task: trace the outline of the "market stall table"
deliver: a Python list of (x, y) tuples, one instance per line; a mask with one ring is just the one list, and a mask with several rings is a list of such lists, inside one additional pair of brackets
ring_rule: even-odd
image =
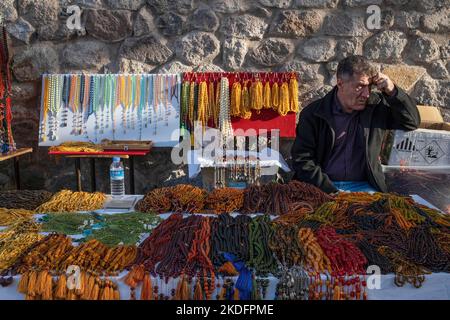
[(32, 148), (21, 148), (9, 153), (5, 155), (0, 154), (0, 162), (5, 161), (11, 159), (13, 159), (14, 167), (14, 172), (16, 188), (18, 190), (20, 190), (21, 186), (20, 181), (20, 173), (19, 158), (23, 155), (34, 152)]
[[(394, 282), (395, 274), (390, 274), (380, 275), (379, 282), (379, 286), (375, 288), (368, 287), (368, 300), (450, 300), (450, 277), (448, 273), (433, 273), (426, 276), (421, 288), (416, 288), (410, 284), (406, 284), (402, 287), (397, 287)], [(12, 284), (6, 287), (0, 287), (0, 300), (23, 300), (26, 296), (16, 291), (20, 276), (14, 276)], [(121, 300), (128, 300), (130, 297), (130, 288), (122, 281), (127, 273), (126, 270), (117, 276), (110, 278), (118, 285)], [(278, 281), (280, 281), (275, 277), (271, 275), (267, 277), (269, 283), (264, 300), (274, 300)], [(158, 278), (152, 278), (152, 282), (157, 284), (160, 281), (160, 286), (164, 292), (169, 292), (177, 286), (179, 278), (172, 278), (166, 283)], [(120, 213), (125, 214), (134, 210), (107, 209), (95, 210), (95, 212), (104, 214), (113, 213)], [(413, 194), (411, 197), (418, 203), (430, 207), (435, 207), (419, 196)], [(138, 200), (142, 198), (142, 195), (127, 195), (122, 198), (129, 200)], [(158, 215), (163, 219), (167, 219), (173, 213), (170, 212)], [(136, 297), (140, 297), (141, 285), (136, 288), (135, 293)], [(76, 239), (83, 235), (71, 235), (72, 238)], [(325, 284), (326, 275), (320, 275)], [(218, 289), (211, 295), (215, 298)], [(232, 213), (232, 216), (236, 217), (240, 213)], [(252, 218), (261, 214), (251, 214)], [(213, 214), (200, 214), (202, 215), (217, 216)], [(369, 278), (367, 283), (374, 283)], [(185, 218), (192, 214), (184, 214)], [(106, 204), (112, 199), (109, 197)], [(238, 277), (234, 277), (235, 282)]]
[(77, 189), (78, 191), (82, 191), (81, 182), (81, 159), (84, 158), (90, 159), (91, 175), (91, 191), (95, 192), (97, 188), (96, 178), (95, 163), (95, 159), (100, 158), (108, 158), (119, 157), (125, 159), (129, 159), (130, 173), (130, 193), (133, 194), (135, 193), (135, 178), (134, 174), (135, 170), (134, 158), (137, 156), (143, 156), (147, 155), (151, 151), (147, 150), (140, 151), (114, 151), (92, 152), (69, 152), (53, 151), (49, 151), (49, 155), (62, 156), (75, 159), (75, 170)]

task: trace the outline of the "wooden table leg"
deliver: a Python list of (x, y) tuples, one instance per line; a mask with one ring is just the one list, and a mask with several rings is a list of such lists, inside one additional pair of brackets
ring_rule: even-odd
[(134, 161), (134, 156), (130, 156), (129, 158), (130, 170), (130, 194), (134, 195), (135, 193), (135, 178), (134, 173), (135, 175)]
[(91, 170), (91, 191), (93, 192), (97, 191), (96, 188), (96, 179), (95, 162), (95, 158), (91, 158), (90, 160)]
[(20, 190), (21, 189), (20, 176), (19, 158), (20, 157), (15, 157), (13, 161), (14, 161), (14, 171), (15, 176), (16, 190)]
[(76, 175), (77, 191), (82, 191), (81, 180), (81, 159), (79, 158), (75, 158), (75, 171)]

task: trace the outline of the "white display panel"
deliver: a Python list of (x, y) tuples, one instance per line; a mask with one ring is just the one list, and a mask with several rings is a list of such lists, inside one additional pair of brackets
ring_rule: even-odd
[(154, 146), (174, 146), (178, 141), (178, 137), (175, 133), (180, 128), (180, 99), (181, 77), (177, 74), (73, 74), (54, 74), (52, 75), (43, 75), (40, 113), (39, 146), (55, 146), (64, 142), (73, 141), (100, 143), (103, 139), (118, 140), (153, 141)]

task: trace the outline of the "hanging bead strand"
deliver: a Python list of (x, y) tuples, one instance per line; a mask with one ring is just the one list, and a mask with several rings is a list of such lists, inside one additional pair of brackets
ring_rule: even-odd
[(138, 112), (139, 130), (139, 140), (143, 139), (142, 138), (142, 132), (143, 126), (142, 121), (143, 117), (143, 113), (146, 107), (147, 95), (148, 95), (147, 88), (147, 76), (142, 76), (142, 78), (140, 84), (141, 89), (140, 90), (140, 95)]
[(69, 75), (64, 75), (63, 92), (62, 101), (63, 99), (63, 109), (61, 117), (61, 123), (60, 127), (65, 128), (63, 127), (67, 127), (68, 112), (69, 106), (69, 96), (71, 84), (71, 76)]
[(44, 75), (43, 78), (43, 91), (44, 95), (42, 101), (42, 105), (43, 113), (40, 126), (40, 141), (44, 142), (45, 140), (46, 142), (46, 128), (47, 116), (49, 108), (49, 93), (50, 87), (49, 89), (50, 84), (48, 75)]

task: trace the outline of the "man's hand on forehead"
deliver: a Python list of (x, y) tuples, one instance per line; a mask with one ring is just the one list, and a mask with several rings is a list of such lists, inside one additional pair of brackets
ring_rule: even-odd
[(394, 95), (396, 91), (395, 86), (391, 79), (386, 75), (380, 72), (377, 73), (377, 74), (370, 79), (370, 85), (373, 85), (377, 87), (377, 89), (389, 95)]

